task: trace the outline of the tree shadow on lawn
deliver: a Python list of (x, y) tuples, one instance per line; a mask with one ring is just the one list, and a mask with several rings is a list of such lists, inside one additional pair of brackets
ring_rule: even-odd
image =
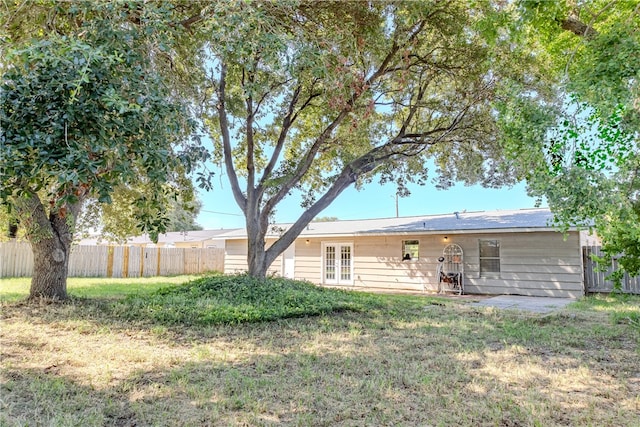
[[(637, 419), (638, 383), (633, 382), (640, 359), (631, 329), (608, 324), (590, 332), (585, 329), (594, 319), (563, 315), (531, 316), (458, 306), (435, 306), (402, 315), (346, 312), (333, 315), (236, 326), (172, 328), (159, 324), (127, 323), (106, 319), (94, 301), (88, 306), (44, 307), (32, 306), (21, 314), (50, 333), (58, 332), (66, 342), (73, 335), (79, 343), (86, 342), (85, 359), (66, 354), (62, 343), (57, 350), (61, 363), (36, 366), (19, 357), (18, 342), (8, 342), (3, 351), (2, 424), (11, 425), (298, 425), (568, 425), (630, 425)], [(99, 354), (106, 339), (121, 347), (122, 354), (105, 357)], [(48, 343), (46, 333), (24, 350), (34, 354)], [(111, 373), (91, 374), (86, 365), (104, 363)], [(15, 322), (17, 306), (3, 316)]]

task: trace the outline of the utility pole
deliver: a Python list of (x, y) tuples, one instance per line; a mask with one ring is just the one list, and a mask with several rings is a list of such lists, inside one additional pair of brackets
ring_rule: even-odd
[(396, 191), (395, 198), (395, 202), (396, 218), (400, 217), (399, 216), (399, 207), (398, 198), (398, 194)]

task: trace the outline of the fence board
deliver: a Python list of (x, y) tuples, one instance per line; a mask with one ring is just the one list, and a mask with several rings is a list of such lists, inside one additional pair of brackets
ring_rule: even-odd
[(184, 262), (185, 268), (185, 272), (188, 274), (194, 274), (193, 272), (200, 270), (200, 265), (201, 251), (194, 248), (185, 248), (185, 258)]
[(201, 272), (216, 271), (224, 271), (224, 249), (218, 248), (206, 248), (201, 251)]
[(143, 264), (143, 271), (142, 276), (147, 277), (157, 276), (157, 267), (158, 261), (157, 252), (157, 248), (144, 247)]
[(109, 250), (113, 251), (109, 246), (73, 246), (69, 260), (69, 277), (107, 277), (107, 271), (109, 254)]
[(30, 276), (33, 269), (33, 254), (29, 244), (14, 242), (0, 243), (0, 277), (17, 277)]
[[(158, 275), (162, 276), (186, 274), (198, 274), (210, 271), (224, 271), (224, 249), (216, 248), (171, 248), (112, 246), (73, 246), (69, 261), (69, 277), (148, 277)], [(0, 277), (27, 277), (32, 275), (33, 267), (33, 254), (29, 242), (0, 242)]]
[[(617, 259), (613, 258), (610, 265), (606, 271), (598, 271), (598, 264), (590, 257), (593, 255), (600, 257), (604, 256), (600, 246), (586, 246), (582, 247), (583, 253), (584, 279), (587, 293), (604, 292), (609, 292), (613, 291), (613, 282), (606, 279), (610, 274), (618, 269)], [(640, 277), (632, 277), (626, 272), (621, 282), (622, 288), (622, 292), (636, 294), (640, 294)]]
[(184, 250), (176, 251), (169, 248), (162, 248), (159, 253), (161, 262), (160, 263), (160, 267), (161, 269), (159, 275), (164, 276), (168, 276), (173, 275), (182, 274), (186, 271)]
[[(113, 251), (113, 255), (112, 276), (117, 278), (128, 277), (125, 273), (125, 264), (128, 263), (128, 252), (126, 255), (125, 252), (129, 250), (129, 247), (119, 246), (112, 247)], [(126, 270), (128, 271), (128, 267)]]

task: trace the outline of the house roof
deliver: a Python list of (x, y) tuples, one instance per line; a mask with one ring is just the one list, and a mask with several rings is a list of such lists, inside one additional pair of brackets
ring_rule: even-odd
[[(325, 222), (312, 222), (298, 237), (330, 237), (368, 235), (406, 234), (438, 234), (444, 232), (454, 234), (458, 233), (490, 231), (497, 232), (507, 232), (545, 230), (553, 230), (551, 223), (553, 215), (548, 208), (531, 209), (465, 212), (431, 215), (355, 220), (344, 220)], [(237, 229), (220, 236), (225, 239), (235, 239), (246, 238), (247, 234), (244, 229)], [(279, 230), (285, 230), (293, 224), (275, 224), (266, 237), (277, 237)]]

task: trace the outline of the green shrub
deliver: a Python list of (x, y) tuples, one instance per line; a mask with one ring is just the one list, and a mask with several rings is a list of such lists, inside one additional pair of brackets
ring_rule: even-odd
[(262, 280), (245, 275), (212, 275), (195, 280), (183, 285), (179, 285), (162, 288), (149, 295), (131, 295), (120, 301), (114, 302), (113, 309), (118, 317), (129, 319), (147, 320), (167, 324), (195, 324), (204, 325), (245, 323), (267, 321), (286, 318), (318, 315), (347, 310), (362, 311), (382, 308), (386, 300), (380, 296), (362, 293), (323, 288), (306, 282), (280, 278), (269, 278)]

